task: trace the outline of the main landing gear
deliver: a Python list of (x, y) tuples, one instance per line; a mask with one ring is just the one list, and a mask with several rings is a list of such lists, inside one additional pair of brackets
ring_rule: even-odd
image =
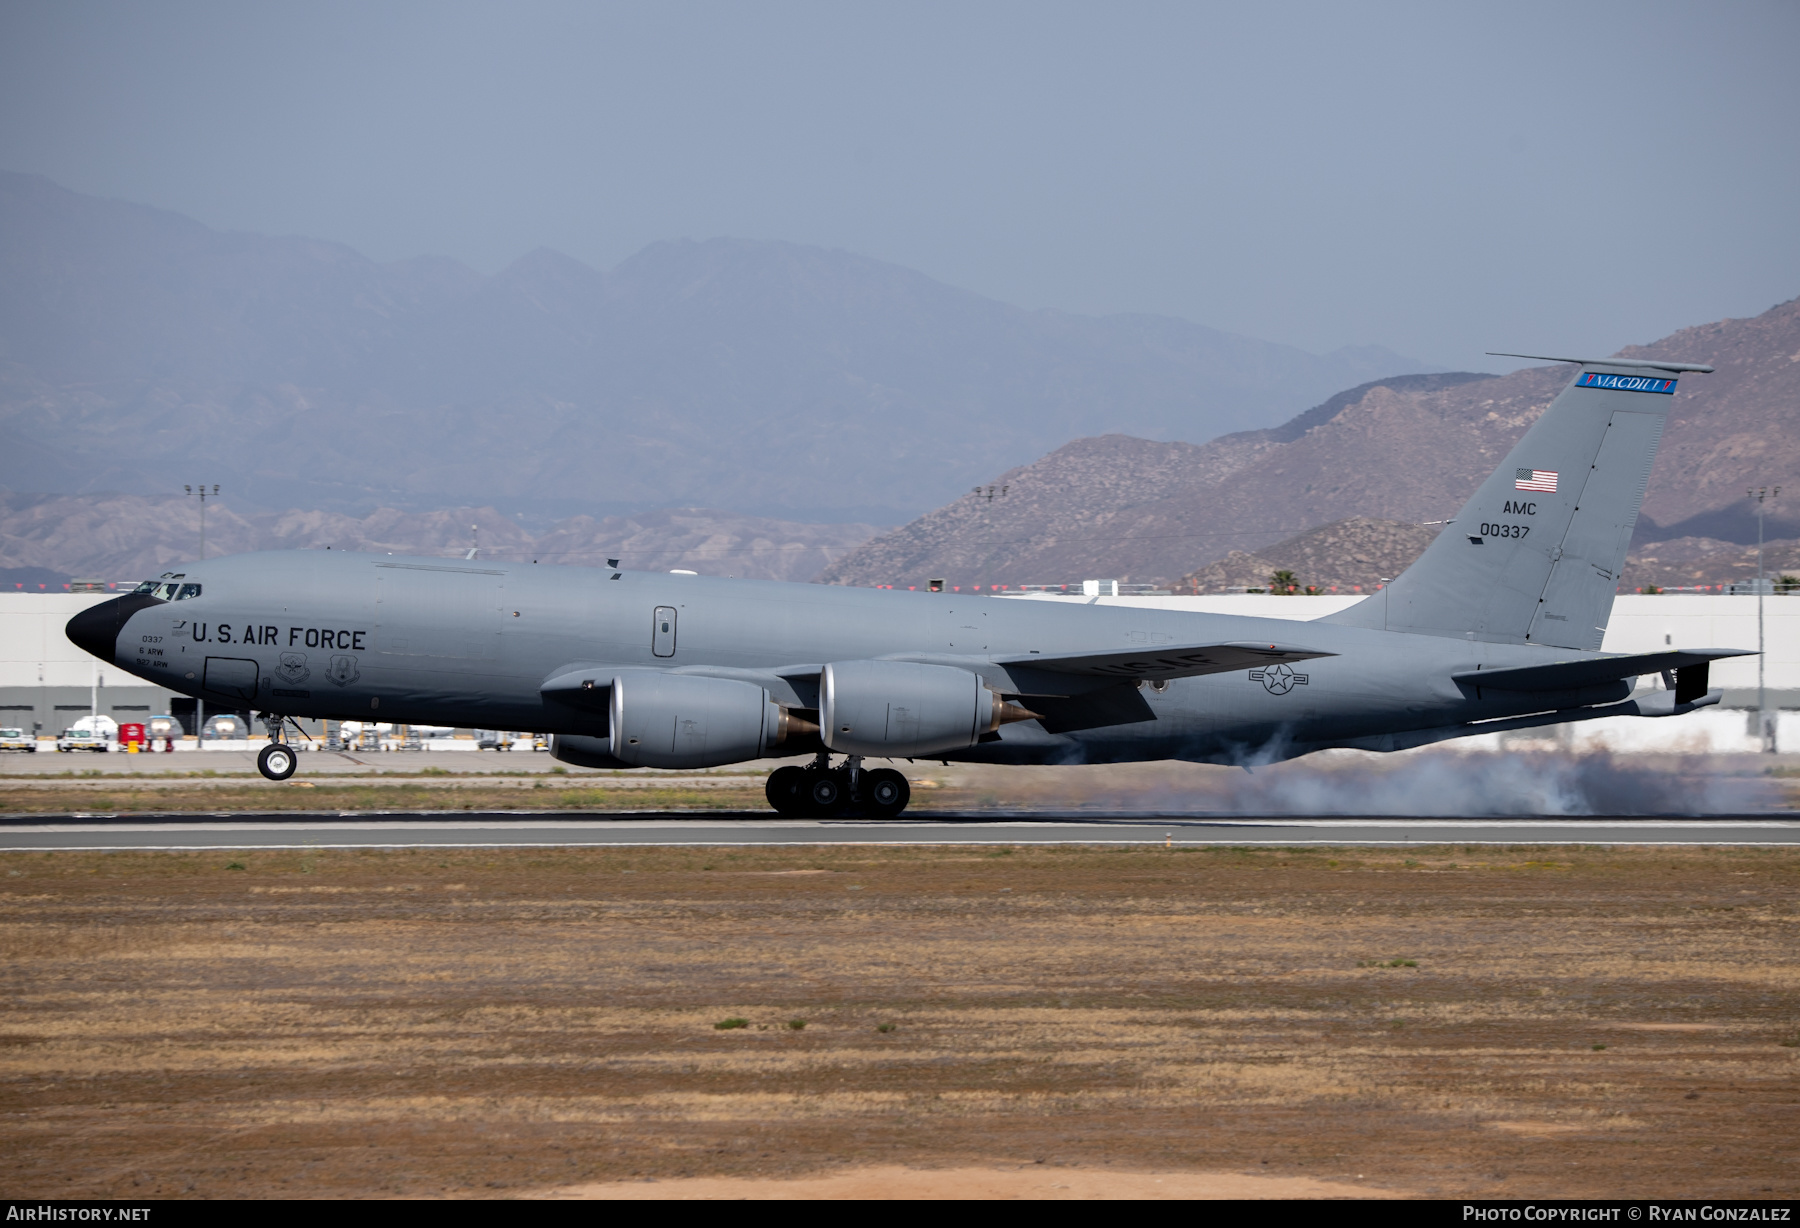
[(297, 767), (297, 755), (292, 745), (285, 741), (284, 734), (287, 718), (264, 713), (264, 719), (270, 741), (258, 755), (257, 766), (260, 773), (270, 781), (282, 781), (292, 777)]
[(810, 766), (783, 766), (770, 774), (765, 788), (768, 801), (777, 812), (788, 817), (867, 817), (890, 818), (899, 815), (910, 801), (910, 786), (904, 775), (892, 769), (862, 770), (860, 756), (849, 756), (841, 767), (831, 769), (828, 755), (822, 752)]

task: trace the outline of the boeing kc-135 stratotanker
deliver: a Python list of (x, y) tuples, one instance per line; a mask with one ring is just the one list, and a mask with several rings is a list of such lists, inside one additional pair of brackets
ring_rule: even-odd
[[(1679, 376), (1711, 366), (1653, 361), (1549, 359), (1578, 364), (1579, 372), (1411, 568), (1360, 603), (1314, 622), (637, 572), (324, 551), (256, 553), (206, 561), (80, 613), (66, 627), (74, 644), (151, 682), (214, 704), (262, 711), (272, 738), (258, 759), (265, 777), (287, 779), (297, 760), (283, 733), (292, 718), (337, 718), (549, 732), (556, 758), (582, 767), (699, 769), (774, 756), (813, 755), (812, 763), (771, 772), (768, 799), (781, 814), (900, 814), (910, 798), (907, 778), (891, 768), (863, 770), (864, 757), (1048, 764), (1162, 760), (1256, 764), (1340, 746), (1387, 752), (1474, 734), (1617, 716), (1669, 717), (1720, 701), (1708, 684), (1709, 662), (1744, 650), (1679, 650), (1620, 656), (1599, 651), (1626, 551)], [(1631, 698), (1636, 678), (1655, 673), (1666, 686)]]

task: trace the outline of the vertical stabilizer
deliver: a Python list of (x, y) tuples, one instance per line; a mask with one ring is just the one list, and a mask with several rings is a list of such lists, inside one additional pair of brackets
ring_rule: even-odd
[(1422, 556), (1384, 590), (1322, 622), (1506, 643), (1529, 643), (1578, 650), (1598, 650), (1679, 374), (1713, 369), (1702, 365), (1615, 360), (1556, 360), (1579, 363), (1579, 372)]

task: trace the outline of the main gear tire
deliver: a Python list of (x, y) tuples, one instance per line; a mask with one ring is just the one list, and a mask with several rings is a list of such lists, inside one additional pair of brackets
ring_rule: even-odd
[(826, 817), (840, 809), (848, 800), (847, 774), (836, 771), (812, 771), (807, 773), (808, 779), (805, 785), (807, 812), (813, 816)]
[(257, 758), (257, 766), (260, 773), (266, 778), (272, 781), (281, 781), (290, 778), (297, 768), (297, 757), (293, 749), (285, 743), (271, 743), (263, 748)]
[(801, 816), (809, 812), (806, 788), (808, 781), (808, 772), (801, 767), (790, 765), (778, 768), (769, 774), (765, 787), (766, 798), (773, 809), (779, 814), (790, 817)]
[(873, 817), (891, 818), (900, 814), (910, 802), (910, 785), (904, 775), (893, 769), (882, 768), (862, 773), (861, 791), (865, 807)]

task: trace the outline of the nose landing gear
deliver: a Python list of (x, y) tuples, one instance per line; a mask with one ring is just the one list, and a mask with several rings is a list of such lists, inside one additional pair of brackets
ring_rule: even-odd
[(257, 765), (260, 772), (264, 777), (272, 781), (286, 780), (294, 774), (297, 766), (297, 758), (292, 748), (285, 743), (271, 743), (264, 747), (257, 757)]
[(284, 733), (288, 718), (265, 713), (263, 717), (270, 741), (257, 756), (257, 768), (265, 778), (274, 781), (282, 781), (291, 777), (297, 769), (297, 757), (294, 747), (285, 740)]
[(791, 765), (776, 769), (768, 778), (765, 791), (771, 807), (786, 817), (895, 817), (904, 810), (910, 799), (910, 785), (902, 773), (891, 769), (862, 770), (860, 756), (850, 756), (841, 767), (831, 768), (828, 755), (822, 753), (813, 764), (803, 767)]

